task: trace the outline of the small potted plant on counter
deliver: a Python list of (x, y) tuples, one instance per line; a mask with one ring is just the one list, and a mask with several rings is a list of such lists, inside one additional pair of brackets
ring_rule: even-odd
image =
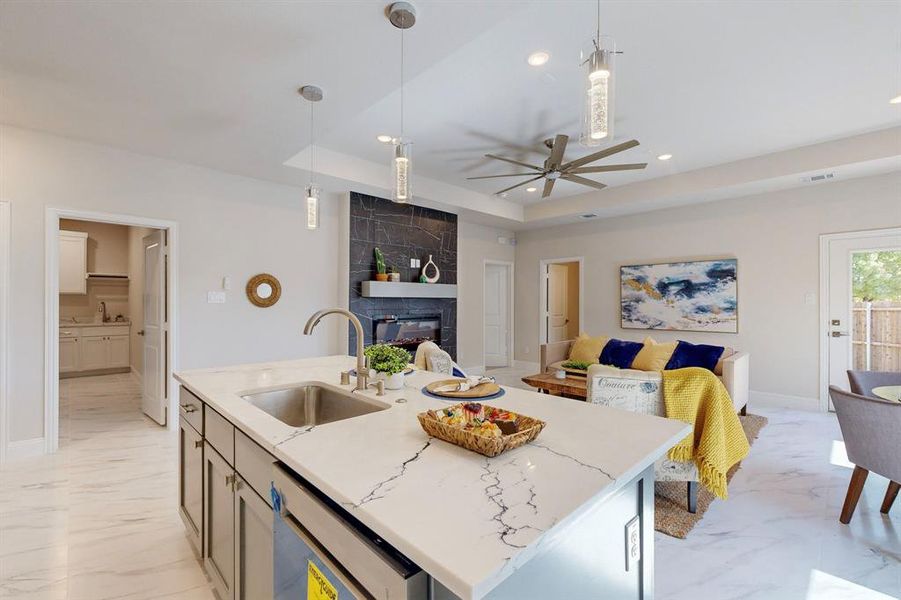
[(388, 281), (388, 276), (386, 264), (383, 253), (377, 246), (374, 250), (374, 255), (376, 266), (376, 270), (375, 281)]
[(398, 268), (392, 265), (388, 267), (388, 273), (389, 281), (394, 282), (400, 282), (400, 272)]
[(369, 362), (369, 367), (377, 373), (377, 378), (385, 380), (385, 388), (393, 390), (402, 389), (404, 385), (404, 372), (411, 360), (411, 354), (402, 348), (386, 344), (375, 344), (365, 349), (364, 353)]

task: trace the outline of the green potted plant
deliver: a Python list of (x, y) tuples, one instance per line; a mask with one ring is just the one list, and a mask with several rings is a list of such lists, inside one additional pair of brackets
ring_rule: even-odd
[(388, 273), (389, 281), (394, 282), (400, 282), (400, 272), (398, 268), (392, 265), (388, 267)]
[(410, 353), (401, 347), (384, 344), (375, 344), (365, 349), (364, 353), (369, 362), (370, 368), (378, 373), (377, 378), (385, 380), (385, 388), (393, 390), (402, 389), (404, 384), (404, 373), (411, 359)]
[(388, 277), (386, 263), (383, 254), (379, 248), (375, 246), (374, 251), (374, 255), (376, 266), (376, 273), (375, 277), (376, 281), (388, 281)]

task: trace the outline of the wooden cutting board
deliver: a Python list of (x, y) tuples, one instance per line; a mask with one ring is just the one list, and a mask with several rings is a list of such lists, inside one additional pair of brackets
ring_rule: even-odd
[(472, 399), (492, 396), (500, 392), (500, 387), (495, 383), (483, 383), (462, 392), (458, 391), (453, 392), (437, 391), (435, 390), (444, 385), (451, 384), (455, 384), (466, 380), (455, 378), (432, 382), (425, 387), (430, 393), (444, 397), (457, 398), (468, 398)]

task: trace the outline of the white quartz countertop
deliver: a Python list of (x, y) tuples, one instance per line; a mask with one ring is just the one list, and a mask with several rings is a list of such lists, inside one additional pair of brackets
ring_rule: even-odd
[(376, 398), (374, 389), (364, 394), (391, 407), (387, 410), (315, 427), (296, 428), (286, 425), (241, 399), (243, 393), (313, 382), (347, 390), (353, 386), (339, 386), (339, 372), (355, 366), (352, 356), (327, 357), (179, 372), (174, 377), (282, 461), (346, 509), (461, 598), (480, 599), (548, 544), (565, 534), (566, 526), (641, 472), (691, 430), (684, 423), (511, 388), (500, 398), (486, 403), (545, 420), (548, 424), (535, 442), (491, 459), (427, 436), (418, 423), (416, 413), (450, 404), (421, 394), (421, 388), (441, 375), (418, 371), (406, 378), (406, 388)]

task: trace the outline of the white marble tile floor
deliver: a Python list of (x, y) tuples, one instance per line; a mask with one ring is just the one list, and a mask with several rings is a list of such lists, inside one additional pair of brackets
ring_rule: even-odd
[(53, 600), (156, 599), (207, 600), (214, 598), (206, 578), (187, 541), (177, 510), (177, 436), (141, 415), (139, 387), (129, 374), (61, 380), (60, 392), (60, 451), (54, 455), (17, 461), (0, 468), (0, 598)]

